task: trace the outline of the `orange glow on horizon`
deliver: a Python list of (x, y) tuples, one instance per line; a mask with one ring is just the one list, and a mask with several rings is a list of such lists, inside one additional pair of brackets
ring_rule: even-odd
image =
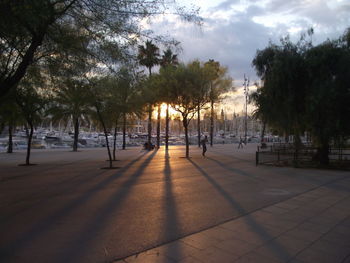
[[(175, 117), (180, 116), (179, 112), (178, 112), (169, 105), (169, 115), (170, 119), (174, 119)], [(165, 119), (166, 115), (166, 110), (167, 106), (166, 103), (162, 103), (161, 106), (161, 114), (160, 114), (162, 119)], [(156, 119), (157, 117), (157, 108), (159, 107), (155, 107), (153, 111), (153, 118)]]

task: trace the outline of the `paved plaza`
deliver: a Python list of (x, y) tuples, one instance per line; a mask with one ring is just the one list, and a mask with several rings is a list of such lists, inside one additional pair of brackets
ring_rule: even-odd
[(116, 170), (100, 169), (108, 166), (106, 149), (83, 149), (76, 153), (65, 150), (33, 150), (32, 157), (33, 167), (17, 166), (25, 161), (25, 151), (11, 154), (0, 153), (0, 262), (110, 262), (119, 263), (140, 262), (144, 263), (207, 262), (266, 262), (317, 263), (328, 262), (350, 263), (350, 173), (343, 171), (308, 169), (268, 166), (255, 166), (255, 143), (238, 150), (236, 144), (209, 146), (206, 158), (201, 156), (201, 150), (194, 146), (190, 148), (191, 159), (184, 158), (184, 146), (172, 146), (167, 153), (163, 148), (150, 152), (135, 148), (117, 151)]

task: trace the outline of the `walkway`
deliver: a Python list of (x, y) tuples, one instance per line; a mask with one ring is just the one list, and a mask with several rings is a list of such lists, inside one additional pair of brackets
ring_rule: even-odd
[(190, 149), (191, 159), (184, 158), (184, 146), (172, 146), (167, 153), (164, 149), (148, 152), (135, 147), (117, 153), (118, 161), (113, 163), (120, 169), (109, 170), (99, 169), (108, 166), (106, 149), (82, 149), (77, 154), (66, 150), (33, 150), (32, 161), (38, 165), (27, 167), (17, 165), (25, 160), (25, 151), (10, 154), (0, 153), (0, 262), (12, 263), (35, 262), (67, 263), (138, 262), (146, 263), (167, 262), (255, 262), (259, 263), (272, 262), (312, 263), (316, 262), (349, 263), (350, 243), (350, 172), (266, 166), (255, 166), (254, 155), (256, 145), (249, 145), (239, 150), (235, 144), (208, 147), (207, 158), (202, 158), (200, 149), (194, 145)]

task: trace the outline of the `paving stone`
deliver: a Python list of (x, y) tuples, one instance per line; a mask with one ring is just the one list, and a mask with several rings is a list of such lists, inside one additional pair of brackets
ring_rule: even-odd
[(176, 263), (200, 263), (202, 262), (197, 259), (191, 256), (187, 256), (189, 257), (186, 257), (180, 260), (176, 261)]
[(315, 241), (321, 237), (323, 233), (311, 231), (303, 229), (298, 227), (289, 231), (284, 234), (286, 236), (290, 236), (310, 243)]
[(281, 208), (275, 205), (274, 206), (270, 206), (263, 209), (261, 209), (265, 212), (269, 212), (273, 214), (280, 214), (287, 213), (288, 211), (288, 209)]
[(350, 254), (343, 260), (344, 261), (340, 263), (350, 263)]
[(275, 217), (274, 219), (263, 222), (263, 224), (274, 228), (278, 228), (285, 231), (295, 228), (298, 224), (297, 222), (284, 219), (281, 217)]
[(330, 227), (333, 227), (340, 223), (338, 219), (328, 218), (327, 218), (320, 216), (316, 216), (318, 217), (314, 217), (306, 221), (312, 224), (322, 225)]
[(239, 232), (239, 235), (237, 235), (237, 239), (239, 239), (251, 244), (258, 245), (260, 245), (274, 238), (274, 237), (267, 232), (262, 229), (264, 228), (261, 228), (255, 231), (247, 231), (243, 230)]
[(350, 252), (350, 247), (345, 245), (342, 245), (330, 242), (324, 239), (319, 239), (321, 240), (318, 240), (309, 247), (309, 249), (316, 250), (334, 257), (335, 258), (339, 258), (344, 259)]
[(169, 258), (177, 261), (182, 259), (195, 253), (198, 249), (185, 243), (179, 240), (161, 246), (153, 249), (150, 251), (154, 251), (155, 253), (163, 255)]
[(311, 215), (301, 213), (294, 210), (294, 211), (281, 215), (278, 217), (282, 220), (286, 220), (291, 221), (297, 224), (299, 224), (304, 221), (312, 217)]
[(290, 260), (289, 259), (288, 263), (304, 263), (306, 262), (299, 259), (294, 258)]
[(350, 227), (342, 225), (338, 224), (340, 225), (338, 225), (331, 230), (334, 231), (340, 234), (342, 234), (349, 237), (350, 239)]
[(236, 233), (230, 230), (225, 229), (221, 227), (216, 227), (200, 232), (205, 235), (206, 235), (211, 238), (217, 239), (217, 240), (221, 241), (233, 238), (238, 235)]
[(236, 261), (234, 262), (237, 263), (282, 263), (282, 261), (268, 257), (265, 256), (254, 251), (243, 256)]
[(287, 202), (282, 202), (274, 205), (277, 207), (278, 207), (288, 210), (293, 210), (299, 207), (301, 206), (299, 206), (294, 204), (294, 205)]
[(315, 224), (313, 224), (309, 222), (305, 222), (298, 226), (298, 229), (306, 230), (316, 232), (322, 234), (324, 234), (330, 231), (332, 228), (331, 226)]
[[(341, 225), (348, 227), (350, 227), (350, 217), (347, 217), (347, 218), (343, 220), (340, 224)], [(349, 209), (350, 205), (349, 207), (346, 209)]]
[(315, 250), (311, 249), (307, 249), (299, 254), (299, 255), (295, 258), (303, 261), (306, 263), (316, 263), (314, 262), (321, 263), (341, 263), (343, 259), (344, 258), (332, 255), (330, 255), (328, 254), (323, 251)]
[(286, 204), (288, 204), (296, 207), (296, 208), (300, 207), (305, 204), (303, 201), (301, 201), (293, 199), (289, 199), (289, 200), (283, 202)]
[(314, 197), (308, 196), (303, 195), (299, 195), (301, 196), (294, 197), (294, 200), (301, 201), (301, 202), (305, 202), (306, 204), (309, 203), (313, 202), (313, 201), (318, 198)]
[(232, 239), (230, 240), (226, 240), (221, 242), (216, 245), (215, 246), (229, 253), (232, 253), (236, 255), (241, 256), (251, 251), (256, 248), (257, 248), (257, 245), (251, 244), (246, 242), (242, 240), (236, 239)]
[(285, 261), (289, 260), (292, 258), (299, 252), (309, 245), (309, 243), (289, 236), (282, 236), (280, 237), (275, 239), (254, 250), (258, 253), (278, 260)]
[(325, 234), (322, 238), (329, 241), (340, 244), (348, 245), (350, 248), (350, 238), (346, 235), (333, 231), (328, 232), (330, 233)]
[(211, 238), (205, 235), (200, 233), (196, 233), (196, 234), (191, 235), (181, 239), (180, 241), (185, 243), (189, 245), (198, 249), (205, 249), (209, 247), (214, 247), (217, 243), (221, 242), (219, 240)]
[(177, 262), (173, 260), (169, 258), (168, 259), (165, 255), (159, 254), (155, 254), (139, 253), (141, 254), (134, 255), (124, 259), (125, 262), (130, 263), (174, 263)]
[(237, 255), (232, 254), (234, 253), (229, 253), (216, 247), (211, 247), (206, 249), (198, 251), (195, 253), (191, 255), (193, 257), (201, 262), (206, 263), (218, 263), (216, 262), (225, 263), (231, 263), (238, 259), (240, 257)]

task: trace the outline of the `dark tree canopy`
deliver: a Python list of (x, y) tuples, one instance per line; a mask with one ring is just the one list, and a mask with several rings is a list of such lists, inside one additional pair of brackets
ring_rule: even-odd
[(349, 86), (350, 76), (350, 62), (349, 29), (343, 36), (336, 40), (330, 40), (314, 47), (303, 35), (299, 42), (294, 45), (288, 38), (282, 39), (280, 45), (271, 44), (263, 50), (258, 50), (253, 62), (257, 74), (261, 77), (263, 84), (251, 97), (257, 107), (256, 115), (264, 121), (282, 133), (294, 135), (296, 143), (300, 143), (299, 136), (306, 131), (312, 135), (313, 142), (319, 149), (319, 161), (323, 164), (328, 163), (328, 147), (331, 142), (344, 142), (350, 135), (348, 116), (350, 116), (350, 90)]
[(200, 20), (196, 15), (196, 10), (185, 11), (177, 6), (175, 2), (170, 3), (165, 0), (146, 1), (138, 0), (132, 1), (122, 0), (8, 0), (2, 0), (0, 6), (0, 96), (4, 96), (9, 90), (16, 86), (26, 73), (28, 66), (40, 59), (45, 58), (54, 59), (59, 53), (72, 48), (77, 52), (82, 52), (89, 55), (89, 59), (94, 59), (105, 62), (124, 52), (130, 44), (134, 43), (137, 38), (148, 33), (143, 32), (139, 22), (143, 19), (151, 16), (169, 13), (176, 13), (184, 19), (200, 22)]

